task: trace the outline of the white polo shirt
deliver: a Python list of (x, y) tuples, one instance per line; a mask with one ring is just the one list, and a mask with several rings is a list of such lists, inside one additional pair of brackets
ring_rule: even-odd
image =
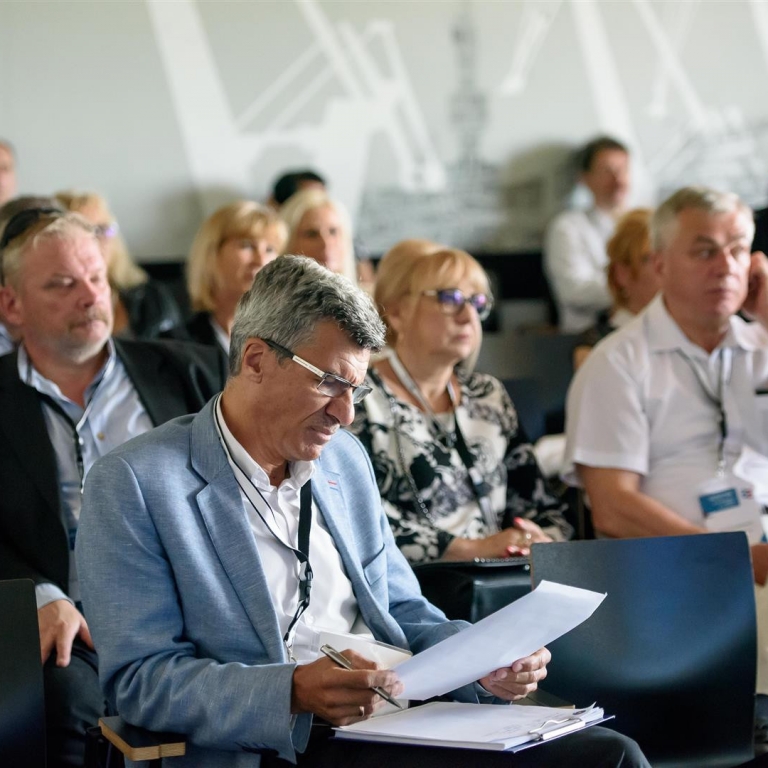
[[(722, 381), (722, 397), (728, 428), (724, 449), (727, 473), (732, 471), (745, 446), (768, 457), (768, 394), (759, 394), (768, 384), (768, 333), (757, 323), (749, 324), (734, 316), (724, 341), (710, 354), (690, 341), (671, 318), (660, 294), (633, 321), (601, 342), (578, 371), (569, 391), (567, 403), (567, 439), (563, 479), (570, 484), (579, 485), (574, 464), (628, 470), (641, 475), (640, 490), (696, 525), (706, 525), (699, 498), (702, 486), (717, 476), (718, 452), (721, 437), (718, 407), (712, 398), (719, 395)], [(762, 469), (762, 476), (755, 476), (756, 484), (767, 482)], [(760, 538), (753, 530), (750, 539)]]

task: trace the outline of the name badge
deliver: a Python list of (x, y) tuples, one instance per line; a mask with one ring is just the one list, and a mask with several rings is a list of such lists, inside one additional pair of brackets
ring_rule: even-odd
[(739, 495), (734, 487), (707, 494), (699, 495), (699, 502), (703, 513), (706, 516), (737, 507), (740, 505)]
[(755, 500), (751, 486), (728, 471), (724, 477), (711, 479), (701, 484), (697, 490), (697, 497), (706, 529), (711, 532), (736, 531), (745, 531), (751, 543), (757, 543), (763, 539), (762, 512), (761, 506)]

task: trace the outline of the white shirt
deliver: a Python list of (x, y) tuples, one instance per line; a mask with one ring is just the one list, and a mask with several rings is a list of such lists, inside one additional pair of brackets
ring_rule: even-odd
[[(243, 505), (256, 541), (273, 604), (277, 614), (281, 635), (285, 634), (297, 610), (299, 577), (302, 573), (298, 560), (290, 547), (297, 547), (301, 488), (314, 474), (313, 462), (291, 462), (289, 476), (277, 487), (272, 485), (267, 474), (251, 457), (231, 432), (224, 419), (219, 398), (215, 405), (216, 422), (231, 468), (240, 487)], [(300, 662), (314, 661), (319, 655), (319, 631), (359, 634), (372, 638), (372, 634), (362, 620), (351, 582), (345, 573), (341, 557), (322, 516), (313, 501), (312, 510), (309, 559), (313, 570), (313, 579), (309, 605), (296, 625), (289, 642), (293, 657)]]
[(579, 485), (574, 464), (633, 471), (641, 476), (640, 490), (694, 524), (705, 525), (699, 499), (701, 485), (716, 477), (720, 439), (719, 411), (704, 390), (702, 379), (713, 393), (718, 394), (723, 379), (723, 406), (727, 416), (728, 432), (724, 447), (726, 467), (729, 472), (745, 446), (768, 457), (768, 395), (755, 393), (768, 382), (768, 333), (757, 323), (749, 324), (733, 316), (725, 340), (710, 354), (690, 341), (668, 313), (660, 294), (631, 322), (602, 341), (589, 356), (574, 378), (567, 400), (567, 437), (564, 478), (571, 485)]
[(0, 322), (0, 356), (12, 352), (15, 346), (6, 326)]
[(212, 315), (209, 320), (217, 342), (228, 355), (230, 346), (230, 337), (222, 327), (215, 320)]
[(559, 313), (561, 331), (567, 333), (578, 333), (593, 326), (598, 313), (611, 305), (611, 297), (607, 285), (606, 269), (608, 262), (606, 244), (614, 232), (615, 220), (611, 215), (596, 208), (586, 211), (567, 211), (560, 214), (552, 221), (547, 230), (544, 248), (544, 267)]

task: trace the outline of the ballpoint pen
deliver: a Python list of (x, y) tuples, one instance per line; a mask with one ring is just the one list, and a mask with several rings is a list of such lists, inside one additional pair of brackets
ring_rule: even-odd
[[(321, 652), (341, 667), (347, 670), (353, 670), (355, 669), (349, 660), (341, 653), (329, 645), (325, 644), (320, 649)], [(382, 698), (389, 703), (400, 709), (404, 709), (403, 705), (391, 696), (387, 691), (380, 687), (374, 685), (371, 689)]]

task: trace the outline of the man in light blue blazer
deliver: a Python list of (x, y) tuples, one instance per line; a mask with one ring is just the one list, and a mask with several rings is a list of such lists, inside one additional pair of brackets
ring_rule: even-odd
[[(370, 716), (383, 702), (370, 688), (380, 686), (396, 697), (402, 689), (396, 675), (349, 651), (356, 668), (348, 672), (317, 653), (318, 629), (370, 637), (416, 653), (463, 629), (423, 599), (411, 570), (396, 547), (381, 506), (372, 467), (358, 440), (339, 428), (352, 422), (354, 404), (367, 394), (364, 382), (370, 352), (384, 344), (383, 327), (369, 296), (305, 257), (282, 257), (261, 270), (239, 306), (233, 328), (228, 386), (195, 417), (182, 417), (132, 441), (97, 462), (88, 476), (77, 544), (77, 557), (84, 607), (99, 655), (101, 680), (108, 701), (130, 724), (187, 735), (187, 757), (173, 759), (172, 766), (218, 768), (263, 767), (295, 763), (313, 767), (395, 762), (400, 766), (545, 765), (647, 766), (635, 743), (600, 728), (536, 750), (538, 759), (465, 751), (450, 752), (366, 744), (338, 744), (319, 723), (347, 724)], [(454, 693), (460, 701), (511, 701), (529, 693), (546, 673), (549, 652), (545, 649)]]

